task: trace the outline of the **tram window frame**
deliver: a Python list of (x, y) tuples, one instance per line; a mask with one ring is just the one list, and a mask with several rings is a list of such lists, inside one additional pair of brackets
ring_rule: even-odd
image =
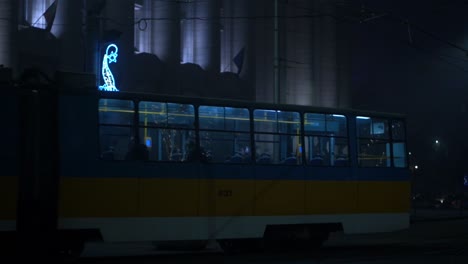
[[(257, 108), (253, 110), (254, 143), (255, 145), (255, 163), (265, 165), (271, 164), (274, 165), (302, 165), (302, 152), (301, 113), (297, 111), (271, 109)], [(265, 122), (271, 122), (270, 126)], [(287, 114), (292, 114), (289, 118)]]
[[(125, 99), (101, 98), (98, 101), (98, 113), (99, 153), (99, 159), (113, 161), (121, 161), (129, 159), (128, 154), (132, 145), (132, 140), (135, 140), (134, 118), (137, 110), (135, 102), (133, 100)], [(120, 104), (124, 105), (126, 103), (130, 105), (127, 107), (119, 106)], [(102, 120), (104, 119), (115, 119), (115, 121)], [(130, 114), (130, 117), (126, 117), (126, 114)], [(115, 134), (116, 131), (120, 131), (119, 133)], [(127, 133), (123, 132), (128, 129)]]
[[(138, 105), (138, 116), (139, 122), (137, 126), (138, 132), (141, 140), (144, 144), (148, 152), (148, 160), (152, 162), (192, 162), (195, 149), (196, 136), (195, 119), (195, 104), (164, 101), (141, 100)], [(186, 120), (183, 119), (176, 121), (180, 117), (185, 117)], [(153, 118), (148, 124), (148, 118), (152, 117)]]
[(378, 116), (355, 116), (356, 124), (356, 135), (358, 166), (366, 168), (385, 168), (394, 167), (393, 162), (392, 143), (390, 123), (392, 119)]
[(202, 157), (206, 162), (213, 163), (240, 164), (244, 164), (251, 163), (252, 156), (250, 152), (252, 148), (250, 125), (250, 111), (247, 107), (243, 107), (223, 105), (210, 105), (204, 104), (197, 107), (199, 124), (198, 131), (200, 143), (200, 149)]
[[(304, 146), (306, 165), (310, 166), (327, 167), (351, 167), (349, 132), (349, 123), (348, 118), (345, 114), (331, 113), (309, 112), (305, 112), (303, 117), (304, 129)], [(341, 142), (340, 144), (336, 144), (335, 142)], [(315, 150), (319, 147), (319, 151)], [(314, 155), (310, 155), (313, 151)]]
[[(395, 118), (390, 121), (392, 152), (393, 167), (398, 168), (408, 168), (408, 164), (407, 145), (406, 138), (407, 134), (406, 129), (406, 121), (403, 119), (395, 119)], [(395, 128), (396, 123), (399, 123), (399, 128)], [(401, 159), (400, 157), (401, 154)]]

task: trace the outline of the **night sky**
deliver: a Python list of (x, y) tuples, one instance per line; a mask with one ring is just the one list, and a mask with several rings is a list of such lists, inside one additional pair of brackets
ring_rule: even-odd
[[(415, 189), (421, 191), (461, 191), (463, 174), (468, 172), (468, 139), (466, 135), (468, 127), (467, 108), (468, 100), (468, 55), (463, 49), (468, 49), (468, 1), (448, 0), (425, 1), (421, 0), (403, 1), (405, 0), (379, 1), (356, 1), (354, 8), (358, 9), (363, 5), (365, 11), (363, 17), (377, 17), (362, 23), (357, 22), (352, 27), (352, 96), (353, 108), (390, 112), (399, 112), (407, 115), (408, 140), (409, 148), (413, 155), (412, 162), (421, 168), (415, 174)], [(403, 23), (406, 19), (410, 25), (408, 34), (408, 26)], [(434, 143), (438, 138), (440, 146)], [(461, 47), (455, 49), (452, 44)]]

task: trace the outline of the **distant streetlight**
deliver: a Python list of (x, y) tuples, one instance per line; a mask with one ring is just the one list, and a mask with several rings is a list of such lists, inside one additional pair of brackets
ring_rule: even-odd
[(412, 155), (412, 153), (410, 152), (407, 154)]
[(416, 170), (419, 168), (418, 165), (415, 165), (414, 168)]
[(442, 147), (442, 143), (438, 140), (440, 139), (434, 139), (433, 144), (432, 142), (432, 146), (433, 150), (439, 152), (440, 148)]

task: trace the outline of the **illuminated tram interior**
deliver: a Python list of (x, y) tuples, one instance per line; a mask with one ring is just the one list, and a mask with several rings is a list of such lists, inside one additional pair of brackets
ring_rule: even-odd
[[(195, 106), (191, 104), (164, 102), (140, 101), (137, 108), (133, 100), (109, 99), (99, 99), (99, 114), (101, 158), (107, 160), (123, 160), (136, 159), (154, 161), (190, 162), (194, 160), (194, 153), (199, 150), (201, 160), (210, 163), (237, 163), (278, 164), (341, 167), (351, 166), (347, 116), (340, 114), (298, 112), (273, 109), (252, 109), (237, 107), (203, 105)], [(357, 116), (356, 118), (358, 165), (362, 167), (406, 167), (406, 154), (404, 121), (397, 119)], [(253, 123), (250, 122), (250, 111), (252, 111)], [(197, 149), (197, 132), (199, 136), (199, 144)], [(132, 149), (141, 150), (135, 153)]]

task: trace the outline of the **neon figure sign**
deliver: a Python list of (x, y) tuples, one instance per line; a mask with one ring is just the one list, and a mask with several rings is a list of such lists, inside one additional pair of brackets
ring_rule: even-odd
[(107, 47), (106, 52), (103, 57), (101, 74), (104, 80), (104, 85), (100, 86), (99, 85), (99, 90), (104, 91), (120, 91), (116, 88), (115, 84), (115, 80), (113, 75), (109, 67), (109, 64), (118, 62), (117, 61), (118, 52), (118, 48), (115, 44), (111, 44)]

